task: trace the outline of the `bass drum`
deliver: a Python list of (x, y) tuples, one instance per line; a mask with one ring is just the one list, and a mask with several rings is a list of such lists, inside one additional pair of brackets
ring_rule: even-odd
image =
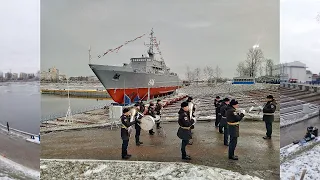
[(141, 129), (142, 129), (146, 131), (148, 131), (152, 129), (155, 124), (155, 121), (153, 117), (149, 115), (147, 115), (143, 117), (142, 116), (140, 125)]

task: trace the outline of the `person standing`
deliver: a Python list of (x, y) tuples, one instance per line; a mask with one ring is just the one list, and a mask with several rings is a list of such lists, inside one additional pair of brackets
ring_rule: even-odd
[[(157, 103), (155, 109), (156, 115), (160, 116), (161, 119), (161, 114), (162, 106), (160, 102), (162, 101), (159, 99), (158, 98)], [(160, 123), (160, 118), (159, 121), (156, 122), (156, 126), (158, 130), (159, 129), (161, 128)]]
[(182, 141), (181, 148), (182, 159), (185, 160), (191, 160), (191, 158), (190, 156), (186, 154), (186, 147), (189, 142), (190, 139), (192, 139), (191, 128), (191, 127), (194, 122), (194, 120), (192, 119), (190, 119), (190, 113), (189, 109), (188, 104), (187, 102), (183, 102), (181, 105), (181, 107), (178, 113), (179, 115), (179, 117), (178, 122), (180, 126), (178, 130), (177, 135)]
[(7, 126), (8, 134), (10, 131), (9, 123), (7, 121)]
[(230, 140), (228, 154), (228, 158), (234, 160), (238, 160), (238, 156), (235, 156), (234, 153), (235, 149), (237, 145), (237, 140), (239, 136), (239, 121), (241, 121), (244, 116), (244, 114), (242, 113), (238, 113), (237, 110), (239, 106), (237, 101), (234, 99), (233, 98), (230, 102), (230, 109), (229, 107), (226, 113), (226, 116), (229, 130)]
[(216, 110), (218, 114), (217, 118), (218, 122), (217, 120), (218, 124), (217, 122), (219, 132), (222, 134), (223, 134), (223, 126), (219, 125), (221, 124), (222, 115), (221, 114), (221, 108), (223, 101), (224, 100), (219, 100), (217, 104), (217, 106)]
[[(150, 102), (149, 105), (146, 115), (149, 115), (153, 117), (154, 118), (156, 118), (154, 110), (154, 103), (152, 102)], [(152, 135), (154, 135), (155, 132), (153, 131), (153, 127), (150, 131), (149, 129), (149, 134)]]
[(136, 121), (130, 122), (130, 113), (129, 108), (124, 108), (123, 111), (123, 113), (121, 117), (122, 126), (121, 127), (121, 137), (123, 142), (122, 145), (122, 159), (128, 159), (132, 156), (131, 155), (127, 153), (127, 150), (129, 142), (130, 134), (128, 130), (129, 127), (136, 123)]
[(271, 139), (272, 131), (272, 123), (274, 120), (274, 113), (276, 109), (276, 102), (273, 97), (272, 95), (268, 95), (267, 98), (267, 102), (263, 108), (263, 121), (265, 121), (266, 131), (267, 129), (266, 136), (263, 137), (263, 139)]
[[(136, 145), (139, 146), (143, 144), (144, 143), (140, 141), (140, 136), (141, 132), (140, 121), (143, 116), (141, 115), (142, 114), (141, 111), (140, 110), (140, 105), (141, 104), (137, 103), (134, 105), (134, 109), (135, 107), (137, 111), (136, 115), (135, 116), (136, 121), (135, 126), (136, 133), (135, 136)], [(138, 112), (140, 112), (141, 113), (141, 114), (139, 114)]]
[(221, 115), (221, 119), (219, 127), (221, 126), (222, 131), (223, 129), (224, 135), (224, 145), (227, 146), (228, 146), (228, 141), (229, 139), (228, 134), (229, 136), (228, 127), (226, 115), (226, 112), (229, 107), (230, 100), (228, 99), (230, 98), (224, 98), (224, 99), (221, 105), (220, 110)]
[(215, 127), (218, 127), (219, 123), (220, 123), (218, 117), (219, 117), (218, 114), (219, 114), (218, 109), (218, 105), (220, 100), (220, 96), (216, 96), (215, 101), (214, 99), (215, 112), (216, 114)]

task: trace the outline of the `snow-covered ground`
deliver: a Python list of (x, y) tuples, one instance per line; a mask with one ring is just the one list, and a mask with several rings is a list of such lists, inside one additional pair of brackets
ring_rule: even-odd
[(184, 180), (190, 179), (195, 180), (260, 180), (260, 178), (247, 175), (243, 175), (239, 173), (217, 168), (178, 162), (157, 162), (135, 161), (120, 161), (98, 160), (57, 160), (41, 159), (40, 163), (41, 175), (41, 179), (91, 179), (119, 179), (123, 180), (127, 179), (134, 180), (132, 179), (162, 180), (166, 179), (175, 180), (179, 179)]
[[(281, 164), (280, 167), (280, 174), (281, 180), (291, 180), (293, 176), (296, 179), (300, 179), (302, 173), (304, 169), (306, 170), (306, 174), (305, 175), (304, 180), (319, 180), (320, 178), (320, 146), (319, 144), (312, 148), (312, 149), (302, 153), (294, 158)], [(294, 148), (289, 151), (294, 151), (295, 148)]]
[(40, 179), (40, 172), (30, 169), (12, 161), (0, 155), (0, 179), (3, 180), (13, 180), (33, 179)]

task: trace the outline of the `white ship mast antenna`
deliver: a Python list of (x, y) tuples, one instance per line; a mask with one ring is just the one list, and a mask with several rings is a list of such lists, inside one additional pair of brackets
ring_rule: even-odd
[(65, 122), (72, 122), (73, 121), (72, 118), (71, 108), (70, 95), (70, 91), (68, 90), (70, 90), (68, 81), (68, 77), (67, 79), (67, 84), (68, 92), (67, 90), (68, 94), (68, 108), (65, 119)]
[(89, 55), (89, 64), (91, 64), (91, 58), (92, 60), (91, 55), (91, 46), (89, 46), (89, 51), (88, 49)]

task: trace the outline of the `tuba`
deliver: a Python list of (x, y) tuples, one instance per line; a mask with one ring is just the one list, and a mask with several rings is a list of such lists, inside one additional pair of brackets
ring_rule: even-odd
[[(188, 106), (189, 110), (189, 115), (190, 121), (192, 119), (192, 115), (194, 106), (194, 103), (193, 102), (189, 102)], [(194, 121), (193, 126), (196, 122), (196, 119), (194, 118), (193, 117)]]
[[(130, 111), (130, 122), (133, 122), (135, 120), (135, 116), (137, 112), (136, 108), (131, 108)], [(132, 130), (133, 130), (133, 126), (130, 126), (128, 129), (129, 134), (131, 134)]]

